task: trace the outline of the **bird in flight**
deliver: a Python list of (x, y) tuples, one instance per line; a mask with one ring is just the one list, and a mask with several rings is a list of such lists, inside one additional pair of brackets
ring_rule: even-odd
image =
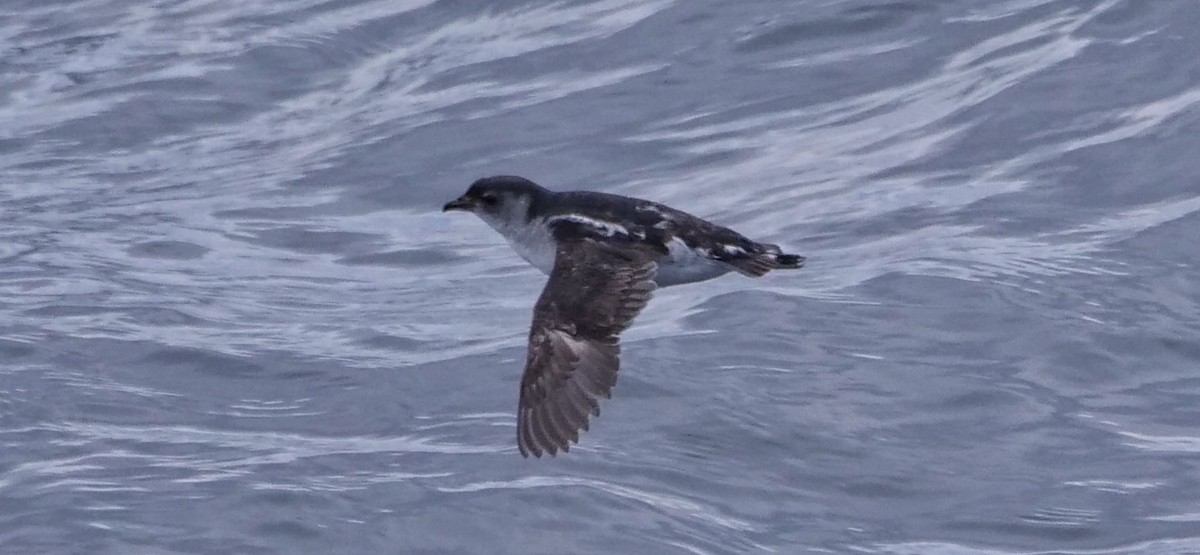
[(805, 257), (782, 252), (779, 246), (755, 242), (732, 230), (659, 203), (601, 192), (554, 192), (518, 176), (494, 176), (476, 180), (462, 196), (445, 204), (442, 211), (460, 210), (473, 213), (502, 235), (520, 256), (550, 277), (535, 305), (518, 405), (517, 445), (522, 456), (565, 453), (599, 412), (599, 397), (610, 398), (619, 370), (619, 336), (646, 305), (656, 287), (703, 281), (734, 271), (756, 278), (772, 270), (801, 268)]

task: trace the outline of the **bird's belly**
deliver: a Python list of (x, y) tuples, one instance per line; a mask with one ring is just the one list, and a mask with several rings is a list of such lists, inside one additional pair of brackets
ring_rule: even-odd
[(729, 267), (697, 252), (676, 239), (668, 244), (668, 253), (658, 261), (659, 266), (655, 279), (656, 284), (661, 287), (707, 280), (723, 275), (731, 271)]

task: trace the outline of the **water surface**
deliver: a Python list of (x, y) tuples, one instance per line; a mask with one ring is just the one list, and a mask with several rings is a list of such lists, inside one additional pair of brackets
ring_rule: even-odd
[[(1200, 38), (1196, 3), (1164, 0), (851, 1), (748, 2), (611, 0), (563, 2), (13, 0), (0, 20), (0, 553), (607, 553), (1200, 554), (1200, 297), (1195, 264), (1200, 254)], [(594, 189), (662, 201), (810, 256), (806, 269), (752, 280), (736, 276), (663, 290), (626, 336), (621, 383), (583, 443), (559, 459), (525, 461), (515, 451), (514, 414), (530, 310), (544, 280), (476, 219), (437, 211), (477, 176), (523, 174), (555, 189)]]

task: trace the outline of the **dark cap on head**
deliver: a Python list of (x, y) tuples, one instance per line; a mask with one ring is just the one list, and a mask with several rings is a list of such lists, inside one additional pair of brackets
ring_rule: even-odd
[(494, 204), (501, 194), (523, 195), (536, 197), (546, 192), (544, 188), (530, 180), (520, 176), (499, 175), (481, 178), (472, 183), (466, 192), (458, 198), (443, 205), (443, 212), (453, 210), (473, 211), (481, 204)]

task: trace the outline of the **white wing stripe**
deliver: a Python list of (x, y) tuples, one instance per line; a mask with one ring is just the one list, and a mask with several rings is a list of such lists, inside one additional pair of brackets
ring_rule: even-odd
[(632, 233), (626, 227), (616, 223), (592, 218), (579, 214), (565, 214), (563, 215), (557, 215), (546, 218), (546, 223), (551, 224), (558, 221), (566, 221), (586, 225), (595, 228), (606, 236), (611, 237), (617, 235), (632, 235), (644, 238), (644, 234), (640, 233)]

